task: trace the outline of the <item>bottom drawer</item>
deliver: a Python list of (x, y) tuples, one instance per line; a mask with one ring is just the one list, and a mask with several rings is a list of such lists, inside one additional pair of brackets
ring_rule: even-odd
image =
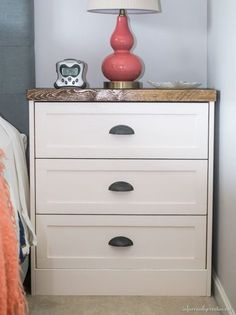
[[(206, 240), (206, 216), (86, 216), (72, 215), (68, 216), (60, 215), (37, 215), (37, 225), (38, 245), (36, 251), (36, 268), (47, 269), (151, 269), (205, 269)], [(116, 247), (122, 245), (126, 247)]]

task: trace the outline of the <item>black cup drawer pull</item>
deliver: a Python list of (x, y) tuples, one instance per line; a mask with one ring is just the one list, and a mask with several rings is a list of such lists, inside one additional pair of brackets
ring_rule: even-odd
[(115, 192), (129, 192), (134, 190), (134, 187), (130, 184), (126, 182), (121, 181), (113, 183), (109, 186), (109, 190)]
[(134, 130), (130, 127), (125, 125), (116, 125), (118, 126), (114, 126), (109, 132), (110, 134), (117, 135), (131, 135), (135, 134)]
[(115, 237), (110, 240), (108, 244), (111, 246), (118, 247), (128, 247), (133, 246), (133, 241), (126, 237), (120, 236), (116, 237)]

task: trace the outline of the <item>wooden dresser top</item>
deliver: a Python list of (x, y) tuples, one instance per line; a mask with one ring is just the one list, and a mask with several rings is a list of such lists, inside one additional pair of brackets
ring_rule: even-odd
[(52, 102), (205, 102), (216, 101), (217, 95), (216, 90), (208, 89), (187, 89), (182, 90), (152, 89), (126, 90), (118, 90), (96, 89), (60, 88), (62, 89), (44, 88), (39, 88), (37, 89), (32, 89), (27, 91), (27, 96), (28, 100), (38, 101), (45, 102), (43, 101)]

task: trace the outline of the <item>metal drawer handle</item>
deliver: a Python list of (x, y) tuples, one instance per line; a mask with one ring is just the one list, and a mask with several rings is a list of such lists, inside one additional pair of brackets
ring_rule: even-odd
[(133, 241), (126, 237), (120, 236), (116, 237), (115, 237), (110, 240), (108, 244), (111, 246), (118, 247), (128, 247), (133, 246)]
[(121, 181), (113, 183), (109, 186), (109, 190), (115, 192), (129, 192), (134, 190), (134, 187), (130, 184), (126, 182)]
[(131, 135), (135, 134), (134, 130), (130, 127), (125, 125), (116, 125), (118, 126), (114, 126), (109, 132), (110, 134), (117, 135)]

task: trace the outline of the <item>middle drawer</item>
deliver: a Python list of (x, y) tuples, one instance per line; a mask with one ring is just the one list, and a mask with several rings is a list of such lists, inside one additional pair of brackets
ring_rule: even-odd
[(36, 213), (41, 214), (157, 214), (207, 214), (207, 160), (150, 160), (41, 160), (36, 160)]

